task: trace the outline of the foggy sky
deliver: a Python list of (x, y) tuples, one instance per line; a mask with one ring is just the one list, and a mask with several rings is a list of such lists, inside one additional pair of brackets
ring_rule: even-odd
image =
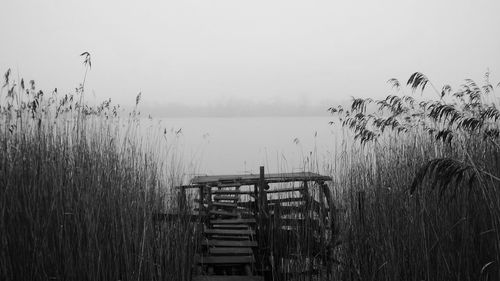
[(415, 71), (423, 72), (437, 85), (448, 83), (458, 86), (465, 77), (480, 81), (488, 67), (493, 81), (500, 82), (500, 0), (412, 1), (399, 0), (357, 1), (265, 1), (211, 0), (189, 1), (114, 1), (32, 0), (28, 1), (3, 1), (0, 5), (0, 70), (2, 74), (9, 68), (26, 79), (35, 79), (42, 89), (51, 90), (56, 87), (62, 92), (72, 91), (83, 78), (84, 68), (79, 54), (85, 51), (92, 53), (92, 68), (87, 79), (87, 95), (99, 101), (109, 97), (122, 104), (133, 104), (139, 91), (146, 106), (157, 106), (171, 103), (192, 106), (216, 105), (238, 100), (272, 104), (277, 102), (319, 105), (326, 100), (345, 99), (351, 96), (381, 97), (388, 93), (387, 79), (394, 77), (405, 80)]

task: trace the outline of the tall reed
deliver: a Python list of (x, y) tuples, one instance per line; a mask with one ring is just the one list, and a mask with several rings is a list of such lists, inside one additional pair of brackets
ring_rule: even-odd
[(128, 117), (120, 117), (119, 109), (108, 101), (96, 106), (89, 106), (83, 102), (83, 85), (76, 93), (61, 97), (55, 92), (48, 94), (36, 90), (34, 81), (26, 88), (24, 81), (11, 81), (9, 71), (5, 76), (6, 95), (0, 96), (0, 250), (0, 280), (189, 280), (193, 249), (191, 242), (194, 228), (188, 222), (180, 218), (161, 225), (153, 221), (153, 213), (164, 212), (175, 207), (172, 187), (178, 184), (183, 174), (174, 149), (159, 129), (145, 134), (142, 130), (146, 121), (139, 119), (136, 110)]
[[(330, 109), (336, 114), (341, 110), (340, 122), (358, 142), (343, 148), (343, 157), (337, 160), (340, 164), (331, 165), (335, 188), (340, 194), (339, 205), (346, 205), (347, 211), (342, 223), (342, 244), (337, 250), (343, 264), (339, 273), (342, 280), (498, 280), (500, 276), (500, 192), (500, 152), (497, 132), (499, 128), (496, 105), (497, 99), (490, 83), (480, 88), (471, 80), (467, 80), (454, 94), (449, 86), (444, 86), (437, 99), (418, 101), (418, 95), (406, 95), (401, 92), (380, 101), (365, 99), (354, 99), (352, 107), (346, 110), (340, 107)], [(413, 91), (421, 90), (431, 83), (423, 74), (415, 73), (407, 83)], [(396, 80), (389, 81), (399, 87), (400, 83)]]

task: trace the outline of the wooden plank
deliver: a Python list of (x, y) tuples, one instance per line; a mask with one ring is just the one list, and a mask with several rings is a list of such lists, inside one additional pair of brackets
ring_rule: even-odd
[(253, 218), (248, 218), (246, 219), (218, 219), (210, 220), (210, 223), (213, 224), (255, 224), (256, 222), (257, 221)]
[(283, 203), (298, 202), (302, 202), (306, 201), (305, 198), (299, 197), (290, 197), (288, 198), (282, 198), (274, 199), (270, 199), (267, 201), (271, 204), (278, 203)]
[(257, 247), (257, 242), (255, 241), (242, 241), (222, 240), (210, 240), (204, 239), (202, 240), (202, 244), (203, 246), (224, 247)]
[(218, 275), (204, 276), (201, 275), (197, 276), (193, 276), (192, 281), (264, 281), (264, 277), (260, 276), (245, 276), (241, 275), (241, 276), (236, 275), (228, 276), (222, 275)]
[(232, 212), (221, 211), (217, 210), (212, 210), (208, 212), (210, 213), (208, 214), (220, 216), (232, 217), (236, 217), (240, 216), (236, 213)]
[[(230, 212), (219, 210), (213, 210), (209, 211), (209, 214), (212, 215), (226, 217), (238, 217), (239, 215), (238, 213)], [(206, 216), (206, 211), (201, 211), (200, 212), (198, 208), (195, 208), (195, 212), (196, 211), (199, 211), (199, 215), (200, 216)]]
[[(259, 174), (245, 174), (243, 175), (224, 175), (202, 176), (197, 176), (192, 179), (192, 184), (187, 186), (182, 186), (185, 188), (191, 188), (197, 185), (202, 185), (206, 184), (215, 185), (220, 183), (229, 184), (239, 184), (244, 185), (259, 184)], [(318, 181), (322, 182), (326, 181), (330, 181), (333, 179), (328, 176), (324, 176), (316, 173), (308, 172), (297, 172), (295, 173), (271, 173), (265, 175), (265, 180), (267, 183), (286, 182)]]
[(240, 183), (237, 182), (233, 183), (219, 183), (211, 187), (221, 188), (225, 188), (240, 187), (241, 185)]
[(214, 202), (213, 201), (212, 206), (218, 207), (231, 208), (236, 208), (237, 206), (237, 204), (235, 203), (216, 202)]
[(234, 190), (215, 190), (211, 193), (216, 194), (236, 194), (245, 195), (249, 195), (255, 193), (252, 191)]
[(219, 254), (226, 255), (251, 255), (253, 254), (253, 250), (251, 248), (247, 247), (216, 247), (212, 248), (209, 248), (209, 252), (210, 254), (219, 255)]
[(214, 195), (214, 200), (221, 200), (234, 201), (238, 201), (239, 199), (239, 197), (237, 196), (232, 196), (216, 195), (215, 197)]
[(241, 207), (250, 208), (254, 208), (256, 203), (255, 201), (246, 201), (242, 202), (238, 202), (237, 205)]
[(198, 262), (198, 263), (203, 264), (248, 264), (256, 262), (252, 254), (248, 256), (204, 256), (199, 257)]
[(304, 188), (298, 188), (294, 187), (296, 188), (291, 188), (275, 189), (268, 190), (266, 191), (269, 195), (270, 193), (274, 193), (291, 192), (300, 192), (304, 191)]
[(211, 228), (218, 229), (216, 228), (223, 229), (247, 229), (250, 227), (246, 224), (215, 224), (211, 226), (213, 227)]
[(204, 232), (205, 234), (224, 235), (255, 235), (255, 231), (251, 230), (231, 229), (205, 229)]
[(233, 235), (212, 235), (211, 234), (210, 239), (219, 240), (236, 240), (245, 241), (249, 241), (249, 236)]

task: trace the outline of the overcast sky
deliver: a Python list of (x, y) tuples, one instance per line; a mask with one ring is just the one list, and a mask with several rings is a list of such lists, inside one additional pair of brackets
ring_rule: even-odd
[(316, 104), (326, 100), (359, 96), (381, 97), (388, 92), (387, 80), (393, 77), (407, 79), (413, 71), (425, 72), (438, 86), (446, 82), (457, 86), (465, 77), (480, 80), (488, 67), (497, 83), (500, 79), (500, 0), (407, 1), (403, 0), (333, 1), (258, 0), (246, 1), (230, 0), (172, 1), (38, 0), (4, 1), (0, 5), (0, 72), (5, 72), (9, 67), (26, 79), (35, 79), (44, 90), (70, 91), (82, 80), (84, 69), (79, 54), (85, 51), (92, 53), (92, 69), (88, 77), (87, 90), (99, 100), (109, 97), (122, 104), (132, 104), (140, 90), (146, 104), (180, 103), (190, 105), (216, 104), (237, 100), (272, 103), (278, 101)]

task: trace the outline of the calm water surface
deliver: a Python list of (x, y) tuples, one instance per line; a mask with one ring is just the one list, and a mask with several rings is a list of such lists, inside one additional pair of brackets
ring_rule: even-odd
[(300, 171), (311, 163), (307, 159), (317, 159), (320, 167), (322, 161), (331, 156), (339, 137), (334, 127), (328, 124), (330, 117), (238, 117), (236, 118), (167, 118), (161, 119), (161, 125), (174, 135), (176, 139), (176, 150), (182, 154), (187, 169), (190, 173), (199, 174), (258, 173), (259, 166), (264, 165), (267, 172), (285, 172)]

